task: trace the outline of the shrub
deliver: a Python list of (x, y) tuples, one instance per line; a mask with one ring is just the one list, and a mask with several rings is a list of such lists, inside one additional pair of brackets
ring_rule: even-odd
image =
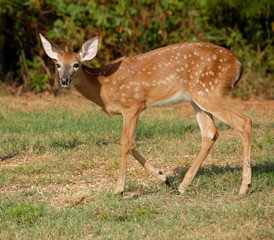
[(99, 53), (93, 64), (97, 67), (123, 55), (132, 55), (144, 52), (163, 46), (180, 42), (197, 41), (209, 41), (228, 48), (237, 54), (243, 60), (246, 70), (242, 81), (234, 94), (246, 98), (255, 96), (268, 97), (273, 97), (272, 85), (273, 80), (274, 62), (272, 55), (273, 51), (274, 31), (274, 2), (269, 0), (254, 1), (222, 0), (203, 0), (199, 1), (191, 0), (186, 1), (178, 0), (142, 0), (138, 1), (128, 0), (105, 1), (101, 0), (94, 1), (60, 0), (50, 1), (28, 0), (24, 1), (16, 0), (12, 1), (6, 0), (0, 0), (0, 28), (3, 34), (0, 39), (0, 46), (2, 50), (0, 56), (0, 71), (2, 81), (7, 82), (10, 78), (19, 84), (23, 84), (26, 90), (40, 91), (53, 88), (55, 81), (51, 75), (48, 79), (45, 75), (53, 71), (53, 65), (48, 63), (49, 59), (43, 58), (44, 54), (37, 34), (41, 32), (49, 38), (69, 50), (79, 49), (81, 43), (95, 35), (99, 35), (101, 40)]

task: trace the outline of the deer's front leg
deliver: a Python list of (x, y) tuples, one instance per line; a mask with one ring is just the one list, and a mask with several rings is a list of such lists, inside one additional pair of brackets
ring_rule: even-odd
[(122, 194), (124, 190), (126, 173), (126, 167), (129, 155), (132, 149), (133, 138), (136, 130), (137, 125), (138, 117), (139, 114), (137, 110), (128, 110), (123, 112), (123, 129), (121, 139), (121, 160), (120, 167), (117, 184), (114, 193), (120, 193)]
[(138, 161), (148, 172), (150, 174), (156, 178), (164, 182), (168, 185), (169, 183), (167, 175), (166, 175), (161, 171), (158, 169), (157, 169), (152, 165), (144, 158), (134, 149), (132, 149), (132, 154), (134, 157), (134, 158), (138, 160)]

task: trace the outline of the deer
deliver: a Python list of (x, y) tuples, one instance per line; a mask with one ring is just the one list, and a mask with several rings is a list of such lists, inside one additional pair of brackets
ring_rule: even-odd
[(97, 35), (84, 43), (78, 52), (66, 52), (54, 43), (48, 40), (40, 33), (41, 43), (46, 54), (54, 61), (60, 77), (60, 83), (62, 87), (74, 86), (82, 95), (96, 104), (109, 115), (121, 115), (123, 120), (123, 127), (120, 142), (120, 155), (121, 159), (116, 186), (114, 190), (115, 194), (123, 194), (125, 188), (126, 172), (127, 163), (131, 154), (144, 168), (148, 173), (164, 183), (168, 183), (168, 176), (148, 162), (139, 152), (132, 147), (139, 117), (142, 111), (157, 107), (167, 107), (176, 105), (187, 101), (194, 107), (196, 119), (201, 132), (201, 145), (198, 154), (193, 163), (186, 173), (178, 188), (179, 193), (184, 193), (192, 181), (219, 135), (218, 131), (214, 122), (213, 116), (232, 127), (240, 133), (243, 147), (242, 176), (242, 181), (239, 194), (244, 194), (248, 192), (251, 186), (251, 141), (252, 121), (229, 104), (227, 94), (233, 89), (240, 79), (243, 73), (243, 65), (238, 57), (226, 48), (205, 42), (188, 42), (167, 46), (145, 53), (133, 56), (119, 58), (102, 67), (92, 68), (83, 63), (89, 61), (95, 57), (98, 51), (99, 39)]

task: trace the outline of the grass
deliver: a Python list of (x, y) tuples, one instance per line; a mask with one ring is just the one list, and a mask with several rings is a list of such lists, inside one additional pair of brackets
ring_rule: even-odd
[(51, 104), (43, 105), (46, 99), (24, 106), (22, 98), (15, 104), (11, 98), (1, 98), (0, 113), (0, 183), (0, 239), (150, 239), (273, 239), (273, 133), (273, 112), (260, 107), (250, 108), (245, 113), (252, 117), (254, 123), (253, 138), (253, 186), (251, 192), (244, 196), (237, 195), (241, 182), (241, 164), (242, 148), (239, 136), (234, 130), (217, 121), (220, 136), (192, 184), (184, 195), (179, 195), (176, 190), (186, 171), (196, 156), (200, 142), (200, 132), (192, 112), (184, 107), (151, 110), (142, 114), (135, 139), (135, 147), (152, 163), (170, 176), (172, 187), (167, 187), (146, 174), (133, 158), (128, 165), (125, 197), (121, 198), (112, 194), (119, 166), (119, 140), (122, 124), (121, 117), (109, 117), (84, 100), (64, 98), (52, 100), (60, 102), (55, 107)]

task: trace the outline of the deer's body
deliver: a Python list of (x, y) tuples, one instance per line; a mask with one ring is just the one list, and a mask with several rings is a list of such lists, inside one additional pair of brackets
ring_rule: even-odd
[[(102, 68), (94, 69), (84, 66), (75, 74), (73, 84), (84, 96), (98, 104), (110, 114), (121, 114), (124, 108), (135, 106), (142, 110), (154, 107), (170, 106), (181, 103), (185, 101), (192, 102), (197, 98), (212, 99), (222, 96), (239, 81), (242, 71), (242, 65), (238, 58), (228, 50), (209, 43), (185, 43), (162, 48), (143, 54), (131, 57), (123, 57)], [(92, 83), (95, 93), (88, 88)], [(228, 77), (228, 73), (233, 73), (229, 76)], [(172, 71), (169, 70), (172, 66)]]
[(82, 49), (78, 54), (64, 52), (40, 36), (45, 50), (50, 57), (56, 60), (62, 84), (66, 86), (71, 82), (85, 97), (99, 105), (105, 111), (109, 114), (121, 114), (123, 118), (123, 131), (121, 139), (121, 163), (118, 181), (115, 192), (124, 192), (125, 174), (127, 158), (130, 152), (141, 163), (150, 174), (163, 181), (167, 181), (167, 176), (148, 163), (137, 151), (132, 148), (132, 144), (140, 112), (150, 108), (176, 105), (185, 101), (189, 102), (193, 105), (202, 135), (202, 144), (199, 154), (180, 185), (179, 189), (181, 193), (189, 185), (218, 136), (217, 130), (213, 121), (212, 115), (229, 124), (238, 130), (242, 137), (244, 150), (243, 173), (243, 180), (240, 193), (246, 193), (251, 185), (251, 168), (250, 164), (251, 146), (251, 120), (230, 107), (225, 98), (226, 93), (240, 80), (243, 69), (240, 60), (232, 53), (226, 49), (209, 43), (186, 43), (169, 46), (136, 56), (120, 58), (108, 65), (101, 68), (94, 69), (82, 64), (83, 61), (92, 59), (97, 51), (98, 40), (91, 39), (83, 45)]

